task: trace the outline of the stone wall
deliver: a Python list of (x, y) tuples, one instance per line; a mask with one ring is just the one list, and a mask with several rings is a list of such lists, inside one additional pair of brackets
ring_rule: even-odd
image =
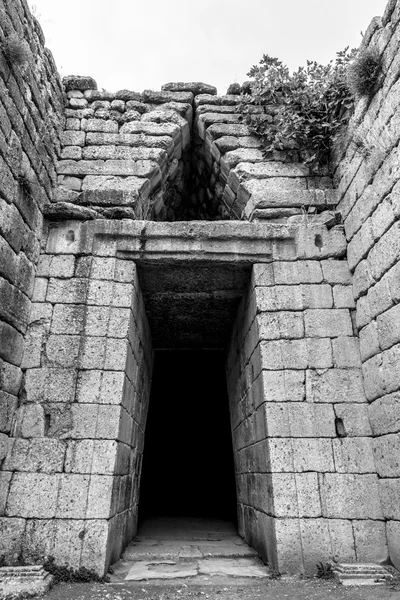
[(400, 313), (398, 304), (400, 300), (400, 169), (400, 119), (399, 107), (400, 81), (400, 1), (390, 1), (382, 18), (373, 19), (360, 50), (377, 49), (382, 57), (383, 73), (376, 92), (371, 99), (363, 98), (358, 100), (354, 117), (351, 122), (346, 146), (337, 168), (336, 179), (340, 195), (339, 209), (343, 217), (348, 245), (348, 262), (353, 275), (353, 290), (356, 303), (356, 323), (359, 334), (365, 391), (369, 404), (369, 417), (374, 439), (374, 453), (391, 559), (399, 568), (400, 564), (400, 469), (398, 457), (400, 450), (400, 422), (399, 418), (400, 400)]
[[(336, 189), (327, 173), (316, 178), (291, 150), (276, 153), (268, 161), (240, 117), (240, 96), (217, 96), (213, 86), (191, 83), (166, 84), (161, 92), (100, 92), (91, 77), (65, 77), (66, 109), (63, 92), (42, 35), (23, 1), (0, 0), (2, 48), (0, 58), (1, 280), (0, 293), (1, 421), (0, 446), (0, 552), (11, 562), (21, 557), (34, 562), (51, 553), (58, 563), (92, 568), (102, 574), (136, 532), (141, 460), (152, 369), (152, 341), (138, 274), (142, 268), (185, 264), (196, 282), (196, 267), (218, 263), (225, 275), (234, 264), (241, 284), (252, 267), (251, 282), (240, 307), (228, 350), (227, 370), (237, 481), (240, 532), (274, 567), (283, 571), (309, 571), (324, 560), (377, 561), (390, 558), (399, 567), (399, 394), (399, 192), (398, 58), (400, 2), (390, 1), (382, 20), (373, 20), (362, 46), (378, 48), (383, 55), (384, 75), (372, 100), (359, 99), (335, 174)], [(23, 63), (5, 59), (4, 43), (16, 33), (25, 38)], [(209, 276), (205, 297), (232, 297), (232, 290), (214, 289)], [(59, 123), (65, 116), (65, 128), (59, 140)], [(235, 303), (243, 292), (241, 285), (233, 294)], [(201, 342), (208, 343), (200, 321)], [(275, 110), (266, 107), (272, 124)], [(338, 225), (338, 206), (345, 225)], [(179, 331), (185, 340), (191, 331)]]
[(227, 363), (229, 392), (236, 473), (239, 531), (269, 564), (281, 572), (311, 572), (319, 561), (370, 562), (385, 560), (387, 556), (385, 525), (380, 502), (367, 404), (363, 389), (358, 340), (354, 333), (351, 315), (354, 305), (349, 268), (339, 248), (327, 243), (324, 250), (332, 255), (326, 260), (304, 260), (313, 256), (311, 243), (304, 248), (302, 261), (295, 256), (276, 256), (272, 263), (254, 265), (251, 286), (239, 309)]
[(93, 245), (80, 238), (79, 222), (67, 222), (58, 228), (53, 226), (44, 238), (44, 251), (40, 258), (27, 337), (27, 349), (24, 360), (25, 382), (16, 421), (15, 434), (2, 467), (3, 513), (7, 518), (2, 519), (2, 537), (7, 561), (21, 554), (27, 561), (52, 554), (58, 563), (78, 568), (82, 565), (102, 573), (108, 564), (115, 561), (136, 532), (139, 484), (152, 365), (151, 340), (134, 262), (116, 258), (115, 243), (99, 240)]
[[(112, 93), (97, 90), (93, 79), (86, 77), (70, 77), (63, 79), (67, 90), (66, 129), (60, 141), (63, 147), (58, 167), (58, 185), (54, 197), (56, 201), (48, 214), (54, 218), (128, 218), (164, 221), (238, 219), (242, 218), (280, 220), (306, 212), (325, 212), (324, 219), (332, 219), (330, 211), (337, 205), (337, 195), (328, 176), (317, 177), (289, 151), (276, 152), (267, 162), (259, 143), (243, 122), (239, 107), (242, 97), (233, 95), (217, 96), (213, 86), (195, 83), (166, 84), (161, 92), (145, 91), (141, 94), (124, 90)], [(269, 117), (273, 121), (275, 112), (271, 106)]]
[(50, 202), (56, 178), (55, 163), (58, 155), (60, 130), (63, 120), (63, 89), (51, 54), (44, 46), (44, 38), (40, 26), (30, 13), (25, 0), (0, 0), (0, 242), (0, 463), (4, 458), (7, 446), (7, 437), (12, 429), (22, 378), (21, 364), (33, 290), (36, 266), (39, 256), (43, 221), (42, 212), (45, 205)]

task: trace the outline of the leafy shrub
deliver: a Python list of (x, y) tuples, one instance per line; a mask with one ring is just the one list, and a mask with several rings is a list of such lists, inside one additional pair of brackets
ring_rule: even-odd
[(325, 563), (319, 562), (317, 565), (317, 570), (316, 577), (322, 579), (328, 580), (334, 578), (334, 571), (331, 563)]
[(13, 66), (21, 66), (28, 62), (29, 58), (29, 47), (26, 41), (22, 39), (15, 33), (8, 36), (1, 44), (1, 48), (9, 64)]
[[(322, 166), (328, 165), (333, 138), (348, 121), (353, 107), (353, 98), (347, 83), (347, 66), (356, 53), (347, 48), (337, 54), (337, 59), (324, 66), (309, 60), (306, 67), (301, 67), (291, 75), (287, 66), (276, 58), (264, 55), (258, 66), (253, 66), (248, 75), (252, 80), (252, 96), (244, 96), (244, 101), (241, 107), (244, 120), (252, 132), (260, 138), (267, 156), (273, 156), (274, 151), (288, 151), (288, 154), (299, 155), (301, 160), (316, 170)], [(259, 107), (259, 112), (254, 112), (254, 104)]]
[(93, 581), (102, 583), (110, 581), (107, 576), (101, 577), (94, 571), (90, 570), (85, 567), (81, 567), (77, 570), (70, 567), (56, 565), (54, 557), (49, 556), (43, 566), (45, 570), (49, 572), (54, 578), (57, 583), (62, 582), (70, 582), (81, 583)]
[(229, 85), (229, 86), (226, 93), (228, 95), (240, 95), (242, 90), (242, 86), (238, 83), (233, 83)]
[(358, 96), (364, 96), (371, 97), (374, 93), (379, 76), (382, 71), (382, 59), (378, 51), (372, 49), (368, 49), (359, 53), (349, 66), (347, 74), (347, 80), (348, 86), (353, 95)]

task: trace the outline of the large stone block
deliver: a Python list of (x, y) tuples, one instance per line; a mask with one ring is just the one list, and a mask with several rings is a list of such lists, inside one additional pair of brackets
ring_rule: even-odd
[(298, 573), (304, 571), (303, 556), (303, 551), (301, 543), (300, 520), (287, 518), (283, 519), (274, 519), (276, 542), (276, 565), (274, 565), (280, 573)]
[(319, 491), (318, 478), (317, 473), (295, 473), (295, 480), (297, 495), (298, 517), (303, 518), (318, 517), (322, 516), (322, 511)]
[(288, 285), (269, 287), (256, 287), (255, 292), (258, 311), (303, 310), (309, 308), (331, 308), (333, 303), (332, 296), (332, 291), (329, 285), (303, 285), (294, 286)]
[(98, 414), (98, 405), (94, 404), (73, 404), (70, 409), (71, 421), (71, 425), (69, 431), (66, 432), (64, 437), (68, 439), (92, 439), (96, 438), (96, 430)]
[(69, 280), (51, 278), (49, 284), (46, 296), (46, 300), (52, 303), (75, 304), (82, 304), (86, 302), (87, 291), (89, 283), (87, 279), (80, 278), (76, 278)]
[(351, 286), (347, 285), (339, 285), (341, 284), (333, 286), (333, 290), (334, 308), (344, 308), (355, 309), (355, 303), (353, 291)]
[(20, 407), (17, 413), (16, 428), (16, 435), (20, 437), (31, 438), (31, 437), (40, 438), (44, 437), (45, 433), (45, 416), (43, 407), (38, 404), (25, 404)]
[(369, 416), (373, 433), (377, 436), (392, 433), (398, 433), (400, 430), (400, 420), (399, 416), (400, 406), (400, 392), (386, 395), (374, 401), (369, 407)]
[(10, 433), (14, 420), (14, 416), (17, 410), (18, 404), (18, 399), (16, 396), (0, 391), (0, 433)]
[(377, 317), (377, 329), (379, 340), (379, 344), (382, 349), (387, 349), (400, 342), (400, 305), (397, 305)]
[(349, 311), (345, 309), (330, 309), (326, 310), (322, 309), (310, 309), (305, 311), (304, 315), (305, 333), (306, 337), (327, 337), (350, 336), (353, 334), (352, 322), (350, 316)]
[(7, 323), (1, 321), (0, 326), (0, 357), (8, 362), (17, 366), (21, 364), (23, 353), (23, 346), (24, 342), (23, 337), (16, 329)]
[(326, 282), (332, 285), (337, 284), (345, 284), (350, 285), (352, 282), (352, 278), (351, 273), (346, 261), (330, 260), (325, 260), (320, 263), (322, 268), (323, 278)]
[(21, 554), (21, 546), (26, 524), (25, 519), (15, 518), (0, 518), (0, 527), (1, 551), (7, 560), (14, 560)]
[(312, 368), (327, 368), (332, 366), (332, 356), (330, 339), (309, 338), (308, 339), (267, 341), (263, 341), (259, 344), (261, 356), (261, 364), (263, 369), (270, 370), (301, 369)]
[(367, 437), (344, 438), (336, 439), (332, 441), (333, 445), (334, 457), (336, 469), (337, 473), (375, 473), (376, 469), (374, 459), (372, 448), (372, 439)]
[(127, 339), (120, 339), (108, 338), (106, 344), (105, 349), (105, 353), (104, 368), (108, 370), (119, 371), (125, 371), (127, 363), (127, 358), (129, 347), (129, 343)]
[(98, 405), (98, 418), (96, 428), (96, 438), (98, 439), (115, 440), (120, 439), (120, 428), (126, 416), (125, 410), (124, 412), (120, 405)]
[(399, 459), (400, 453), (400, 434), (390, 434), (388, 435), (384, 435), (373, 440), (373, 448), (377, 473), (378, 473), (380, 477), (400, 477), (400, 463)]
[(329, 530), (328, 519), (303, 519), (299, 520), (304, 569), (306, 573), (314, 573), (319, 562), (325, 563), (331, 559), (332, 553), (331, 539)]
[(51, 334), (48, 339), (45, 349), (46, 356), (48, 365), (54, 367), (66, 368), (75, 367), (78, 363), (78, 359), (80, 348), (81, 339), (80, 336), (66, 335), (57, 335)]
[(62, 474), (60, 478), (60, 484), (56, 510), (55, 518), (68, 519), (73, 518), (78, 519), (82, 519), (86, 517), (88, 498), (88, 494), (90, 479), (90, 475), (70, 474)]
[(304, 333), (303, 314), (300, 312), (294, 312), (290, 311), (286, 312), (282, 311), (283, 312), (269, 313), (263, 313), (256, 316), (256, 322), (258, 331), (256, 331), (257, 341), (258, 344), (258, 339), (270, 340), (279, 339), (294, 339), (304, 337)]
[(368, 411), (368, 404), (356, 404), (346, 403), (344, 404), (335, 404), (334, 407), (336, 418), (341, 419), (344, 430), (346, 436), (355, 437), (372, 437), (372, 431)]
[[(4, 471), (0, 472), (0, 516), (3, 516), (5, 514), (5, 510), (8, 494), (10, 484), (12, 476), (12, 472), (8, 472)], [(4, 470), (4, 463), (3, 468)]]
[(26, 522), (26, 527), (22, 542), (22, 556), (28, 564), (35, 564), (39, 557), (43, 560), (47, 557), (53, 555), (55, 531), (55, 520), (32, 519)]
[(384, 517), (389, 520), (396, 520), (400, 521), (400, 506), (398, 500), (400, 496), (400, 478), (393, 478), (389, 479), (381, 479), (379, 483), (380, 495)]
[(27, 401), (35, 403), (52, 402), (60, 402), (67, 403), (73, 401), (75, 395), (76, 373), (75, 369), (43, 367), (43, 368), (27, 369), (25, 380), (25, 389)]
[(336, 367), (340, 368), (361, 367), (361, 359), (360, 355), (359, 342), (358, 338), (342, 336), (332, 340), (333, 359)]
[(367, 298), (371, 315), (373, 318), (380, 314), (389, 309), (392, 305), (392, 297), (391, 292), (389, 286), (389, 278), (384, 276), (381, 280), (377, 282), (374, 286), (369, 288), (367, 295)]
[(361, 520), (363, 521), (353, 521), (353, 527), (357, 561), (369, 563), (381, 563), (387, 561), (389, 552), (386, 537), (385, 521)]
[(100, 575), (104, 574), (108, 566), (108, 561), (107, 548), (109, 541), (109, 520), (90, 520), (85, 522), (84, 532), (80, 565), (96, 571)]
[(3, 465), (4, 470), (31, 472), (52, 473), (61, 472), (64, 466), (65, 444), (58, 440), (45, 438), (29, 439), (17, 438), (13, 440), (12, 446)]
[(84, 337), (80, 339), (79, 352), (79, 360), (76, 361), (80, 368), (85, 369), (91, 369), (98, 370), (104, 368), (105, 362), (107, 339), (104, 337)]
[(85, 305), (79, 305), (55, 304), (53, 312), (53, 316), (51, 326), (51, 332), (54, 334), (66, 334), (70, 335), (82, 333), (85, 325)]
[(305, 438), (294, 438), (292, 442), (293, 458), (294, 472), (307, 472), (311, 471), (323, 473), (334, 472), (335, 468), (332, 445), (331, 440), (322, 438), (315, 439)]
[(370, 474), (354, 474), (320, 473), (319, 480), (323, 515), (328, 518), (341, 519), (374, 519), (378, 520), (383, 518), (379, 495), (379, 483), (376, 475)]
[(361, 357), (363, 361), (367, 360), (371, 357), (380, 352), (380, 348), (378, 336), (378, 332), (377, 325), (376, 321), (372, 321), (362, 329), (359, 334), (360, 346), (360, 351)]
[(386, 525), (386, 529), (388, 548), (390, 558), (393, 565), (399, 570), (400, 568), (400, 521), (388, 521)]
[(20, 368), (13, 365), (0, 359), (0, 385), (2, 390), (12, 395), (17, 396), (20, 390), (22, 378), (22, 372)]
[(329, 530), (332, 549), (332, 553), (331, 557), (334, 561), (341, 562), (347, 562), (354, 563), (358, 561), (355, 553), (355, 546), (352, 525), (352, 521), (348, 520), (332, 519), (328, 519), (327, 522)]
[(399, 231), (400, 223), (396, 221), (392, 226), (380, 239), (371, 250), (368, 256), (368, 261), (373, 277), (378, 281), (384, 273), (390, 267), (400, 259), (400, 238)]
[(259, 377), (261, 385), (260, 393), (257, 397), (256, 407), (263, 402), (302, 402), (305, 398), (305, 372), (301, 370), (268, 371), (264, 370)]
[(14, 474), (11, 484), (6, 509), (6, 515), (10, 517), (39, 518), (47, 519), (55, 517), (60, 475), (58, 474), (28, 473), (17, 473)]
[(103, 475), (92, 475), (90, 478), (90, 484), (87, 505), (86, 519), (98, 519), (102, 518), (107, 519), (112, 516), (112, 497), (114, 477)]
[(54, 539), (53, 554), (56, 564), (68, 566), (78, 570), (81, 565), (81, 561), (80, 563), (83, 541), (90, 522), (76, 519), (58, 519), (54, 521)]

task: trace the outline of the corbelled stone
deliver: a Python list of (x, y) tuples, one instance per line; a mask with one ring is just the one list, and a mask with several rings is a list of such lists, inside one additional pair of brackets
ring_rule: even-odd
[(195, 96), (200, 94), (217, 95), (217, 88), (211, 85), (205, 83), (199, 82), (171, 82), (163, 85), (162, 84), (161, 91), (184, 92), (191, 92)]
[(66, 91), (75, 90), (83, 91), (90, 90), (97, 90), (97, 83), (92, 77), (88, 76), (80, 76), (70, 75), (63, 78), (62, 82)]

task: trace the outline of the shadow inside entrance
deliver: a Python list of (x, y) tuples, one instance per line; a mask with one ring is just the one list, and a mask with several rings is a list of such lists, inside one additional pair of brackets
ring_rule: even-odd
[(156, 350), (151, 393), (145, 438), (139, 509), (140, 524), (150, 517), (185, 517), (209, 519), (220, 519), (236, 523), (236, 496), (233, 455), (223, 352), (218, 350)]

